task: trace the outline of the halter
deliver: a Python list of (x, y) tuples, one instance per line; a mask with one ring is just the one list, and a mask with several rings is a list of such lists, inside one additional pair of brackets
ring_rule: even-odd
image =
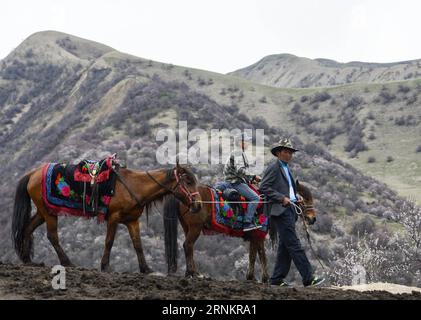
[[(179, 190), (180, 189), (182, 193), (184, 193), (187, 198), (188, 198), (191, 204), (193, 201), (193, 196), (199, 195), (199, 192), (197, 191), (192, 193), (185, 187), (184, 182), (178, 175), (177, 168), (174, 168), (174, 175), (176, 179), (177, 183), (173, 189), (173, 191), (179, 186)], [(182, 176), (186, 175), (186, 173), (185, 172)], [(173, 192), (172, 193), (175, 195), (175, 193)]]

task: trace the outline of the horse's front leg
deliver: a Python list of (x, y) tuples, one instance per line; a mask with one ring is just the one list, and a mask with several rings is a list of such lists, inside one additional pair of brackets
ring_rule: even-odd
[(256, 281), (255, 274), (254, 276), (255, 270), (255, 264), (257, 252), (257, 246), (256, 241), (253, 237), (250, 239), (249, 250), (249, 262), (248, 269), (246, 277), (247, 280)]
[(260, 240), (256, 240), (257, 244), (257, 250), (259, 257), (259, 258), (261, 265), (262, 279), (262, 283), (267, 283), (269, 279), (269, 275), (267, 269), (267, 258), (265, 248), (265, 244), (264, 239), (258, 239)]
[(193, 256), (194, 244), (198, 238), (202, 229), (202, 226), (194, 225), (193, 226), (189, 226), (189, 228), (188, 232), (186, 236), (186, 239), (183, 245), (184, 250), (186, 259), (186, 271), (185, 275), (186, 277), (193, 276), (197, 276), (198, 274), (194, 260)]
[(133, 220), (131, 221), (126, 223), (133, 245), (137, 255), (139, 265), (139, 269), (141, 273), (151, 273), (154, 271), (150, 268), (149, 268), (146, 262), (144, 255), (141, 241), (140, 232), (139, 221), (137, 220)]

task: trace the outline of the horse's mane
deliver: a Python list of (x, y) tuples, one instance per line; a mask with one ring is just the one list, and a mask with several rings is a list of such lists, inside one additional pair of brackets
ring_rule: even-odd
[(313, 199), (312, 194), (309, 188), (301, 183), (299, 185), (299, 193), (302, 195), (304, 199), (308, 199), (311, 200)]
[[(155, 208), (157, 203), (165, 203), (166, 199), (170, 196), (172, 196), (172, 193), (167, 193), (162, 196), (158, 196), (157, 198), (153, 199), (145, 204), (146, 217), (147, 221), (147, 226), (148, 224), (149, 216), (149, 212), (153, 204), (154, 206), (155, 204)], [(184, 172), (187, 176), (190, 183), (195, 183), (196, 185), (198, 181), (195, 175), (191, 169), (187, 167), (181, 167), (184, 171)], [(172, 180), (174, 176), (174, 171), (175, 167), (171, 167), (173, 168), (163, 169), (159, 170), (162, 171), (166, 170), (166, 178), (164, 182), (164, 184)]]

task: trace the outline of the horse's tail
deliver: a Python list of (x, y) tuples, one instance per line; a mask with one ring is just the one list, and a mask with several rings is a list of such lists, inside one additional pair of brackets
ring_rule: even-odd
[(175, 273), (177, 270), (178, 246), (177, 244), (178, 224), (179, 204), (179, 202), (173, 195), (169, 195), (164, 204), (164, 212), (163, 216), (164, 222), (165, 246), (165, 252), (168, 268), (168, 273)]
[(17, 186), (15, 196), (13, 215), (12, 222), (12, 239), (16, 253), (22, 261), (25, 259), (25, 253), (27, 256), (29, 248), (29, 254), (32, 254), (32, 237), (28, 239), (28, 247), (24, 248), (24, 233), (26, 228), (29, 223), (31, 214), (31, 199), (29, 194), (27, 190), (27, 186), (31, 176), (31, 172), (22, 177)]
[(273, 249), (277, 243), (278, 239), (277, 240), (278, 235), (277, 234), (277, 230), (272, 218), (271, 220), (270, 216), (269, 219), (269, 236), (271, 241), (271, 245)]

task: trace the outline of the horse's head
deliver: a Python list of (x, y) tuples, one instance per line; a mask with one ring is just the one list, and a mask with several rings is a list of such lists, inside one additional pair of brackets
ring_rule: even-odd
[(316, 211), (313, 205), (313, 199), (312, 194), (308, 187), (304, 186), (302, 183), (301, 185), (297, 179), (296, 181), (296, 185), (298, 193), (302, 196), (303, 200), (303, 203), (299, 204), (303, 212), (304, 217), (308, 224), (311, 225), (315, 223), (316, 221)]
[(193, 172), (189, 168), (181, 166), (178, 161), (173, 171), (176, 184), (173, 190), (177, 198), (190, 208), (191, 213), (196, 213), (200, 211), (202, 206), (201, 198), (200, 194), (198, 190), (198, 181), (195, 176)]

